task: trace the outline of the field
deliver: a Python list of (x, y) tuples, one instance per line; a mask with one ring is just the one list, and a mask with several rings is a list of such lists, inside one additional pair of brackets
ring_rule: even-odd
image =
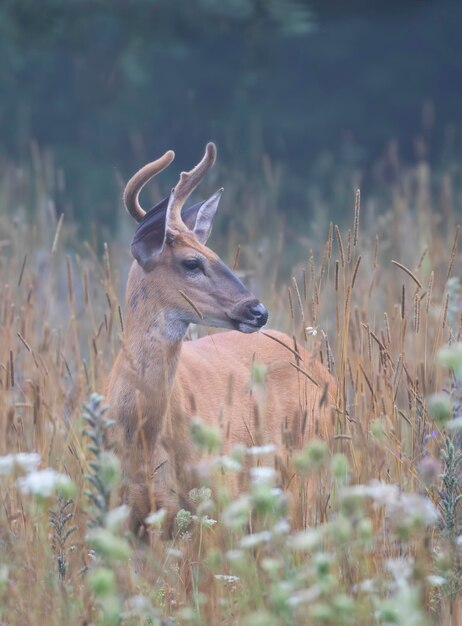
[[(250, 471), (244, 457), (258, 469), (272, 465), (268, 448), (237, 450), (228, 458), (221, 458), (213, 481), (195, 492), (196, 512), (179, 511), (173, 541), (161, 540), (162, 511), (150, 515), (150, 547), (140, 545), (125, 531), (126, 510), (118, 501), (119, 464), (108, 443), (112, 427), (103, 413), (105, 381), (120, 344), (124, 315), (123, 289), (129, 262), (130, 229), (126, 221), (116, 239), (101, 249), (93, 243), (76, 243), (76, 225), (56, 218), (50, 181), (59, 180), (47, 155), (36, 154), (28, 168), (5, 167), (0, 180), (0, 557), (0, 623), (9, 625), (114, 624), (271, 626), (341, 624), (462, 625), (461, 578), (462, 573), (459, 510), (462, 454), (459, 434), (462, 364), (462, 295), (457, 206), (460, 165), (433, 173), (425, 163), (402, 171), (381, 199), (383, 210), (351, 189), (351, 216), (345, 225), (330, 224), (329, 207), (314, 206), (314, 221), (302, 234), (283, 228), (274, 208), (278, 173), (266, 167), (266, 184), (246, 194), (247, 213), (239, 216), (240, 181), (228, 183), (222, 219), (232, 227), (220, 229), (212, 245), (230, 265), (234, 263), (271, 312), (271, 326), (284, 330), (320, 358), (339, 383), (331, 440), (314, 439), (303, 451), (292, 451), (301, 477), (293, 518), (287, 516), (287, 495), (277, 487), (279, 477), (266, 469), (253, 470), (248, 490), (233, 500), (227, 488), (229, 473)], [(254, 389), (264, 398), (265, 375), (255, 367)], [(200, 441), (209, 440), (216, 434), (205, 431)]]

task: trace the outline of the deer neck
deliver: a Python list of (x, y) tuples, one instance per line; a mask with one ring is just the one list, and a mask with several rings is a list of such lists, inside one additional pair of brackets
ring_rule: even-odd
[[(188, 325), (176, 318), (174, 312), (164, 308), (153, 283), (147, 289), (140, 280), (129, 281), (126, 305), (126, 320), (124, 338), (125, 349), (130, 368), (134, 375), (134, 387), (140, 391), (137, 395), (137, 414), (141, 414), (144, 425), (143, 432), (149, 443), (154, 443), (165, 426), (165, 420), (174, 383), (183, 340), (187, 330)], [(131, 273), (141, 271), (139, 267), (132, 268)]]

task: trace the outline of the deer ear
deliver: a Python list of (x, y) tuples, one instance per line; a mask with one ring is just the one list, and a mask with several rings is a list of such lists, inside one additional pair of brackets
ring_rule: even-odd
[[(167, 196), (147, 213), (139, 223), (134, 235), (131, 246), (131, 251), (133, 256), (145, 271), (151, 271), (155, 264), (156, 258), (162, 250), (165, 241), (167, 209), (169, 204), (170, 196)], [(205, 244), (211, 232), (212, 222), (216, 212), (223, 189), (220, 189), (207, 200), (196, 204), (184, 210), (182, 217), (186, 225), (196, 236), (200, 243)]]
[(201, 204), (198, 210), (194, 226), (192, 231), (201, 244), (205, 245), (211, 233), (213, 219), (216, 213), (223, 189), (221, 188), (207, 200)]
[(133, 256), (145, 271), (149, 271), (153, 268), (156, 257), (161, 251), (163, 246), (165, 235), (166, 212), (169, 200), (169, 195), (150, 210), (139, 223), (134, 235), (131, 246), (131, 251)]

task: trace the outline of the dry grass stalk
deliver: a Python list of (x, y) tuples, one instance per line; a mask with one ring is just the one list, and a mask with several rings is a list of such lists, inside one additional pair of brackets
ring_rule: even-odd
[[(239, 249), (235, 241), (229, 256), (244, 265), (259, 268), (252, 280), (261, 287), (260, 297), (269, 307), (275, 324), (295, 336), (294, 346), (287, 345), (287, 357), (299, 379), (301, 407), (307, 385), (316, 380), (312, 363), (302, 362), (296, 346), (303, 340), (314, 355), (320, 354), (338, 382), (329, 448), (349, 456), (351, 482), (367, 484), (372, 478), (398, 484), (403, 491), (424, 489), (415, 467), (430, 450), (434, 428), (425, 406), (425, 398), (442, 388), (444, 377), (434, 355), (461, 328), (460, 314), (451, 330), (446, 278), (461, 271), (457, 251), (459, 229), (449, 246), (444, 234), (435, 229), (430, 240), (402, 247), (386, 228), (379, 237), (362, 229), (359, 238), (360, 195), (356, 192), (354, 220), (350, 236), (343, 234), (338, 226), (328, 226), (326, 247), (310, 241), (313, 250), (323, 250), (321, 259), (311, 252), (305, 267), (296, 269), (287, 292), (276, 279), (281, 263), (282, 238), (274, 237), (280, 252), (257, 254), (250, 243), (258, 241), (266, 202), (255, 200), (257, 217), (250, 216)], [(28, 500), (20, 494), (11, 478), (1, 477), (3, 510), (0, 514), (0, 537), (4, 558), (10, 563), (8, 593), (2, 597), (2, 620), (6, 623), (35, 623), (27, 617), (46, 614), (50, 626), (62, 623), (95, 623), (96, 609), (90, 591), (78, 572), (89, 560), (83, 537), (84, 519), (83, 476), (90, 462), (78, 429), (80, 407), (90, 390), (104, 391), (106, 377), (120, 340), (112, 325), (124, 326), (116, 274), (124, 272), (128, 257), (115, 242), (105, 246), (102, 262), (92, 247), (83, 245), (81, 259), (68, 253), (73, 226), (60, 218), (54, 232), (42, 228), (40, 237), (21, 222), (14, 237), (10, 221), (1, 217), (0, 241), (10, 241), (0, 248), (0, 453), (37, 450), (45, 467), (52, 466), (71, 475), (77, 487), (73, 515), (75, 552), (69, 553), (65, 578), (77, 601), (47, 582), (55, 570), (47, 525), (41, 527)], [(171, 545), (161, 541), (153, 530), (150, 548), (139, 555), (136, 567), (130, 562), (115, 570), (119, 592), (126, 600), (143, 590), (162, 615), (173, 615), (181, 623), (183, 609), (194, 610), (197, 623), (214, 625), (241, 622), (256, 608), (275, 611), (265, 593), (272, 583), (264, 568), (280, 557), (283, 543), (256, 545), (233, 591), (213, 575), (234, 572), (229, 552), (242, 550), (238, 531), (229, 531), (220, 521), (213, 529), (196, 526), (191, 536), (179, 534)], [(287, 454), (276, 462), (281, 484), (296, 484), (299, 495), (293, 513), (293, 523), (310, 525), (333, 521), (339, 486), (322, 471), (310, 478), (297, 476), (290, 464), (296, 443), (311, 422), (306, 414), (291, 432), (281, 423), (287, 442)], [(370, 509), (366, 515), (379, 538), (365, 559), (353, 541), (346, 552), (329, 543), (343, 594), (350, 594), (366, 577), (387, 576), (387, 561), (401, 550), (386, 532), (381, 511)], [(423, 572), (431, 567), (431, 537), (426, 535), (410, 548)], [(217, 514), (230, 497), (228, 476), (218, 476), (214, 495)], [(396, 233), (405, 232), (406, 221), (411, 215), (403, 198), (395, 200)], [(407, 312), (405, 286), (396, 288), (396, 266), (420, 288), (408, 293)], [(308, 304), (318, 334), (306, 335), (304, 307)], [(294, 612), (290, 618), (295, 625), (316, 623), (307, 612)], [(329, 273), (335, 231), (339, 253), (334, 272)], [(38, 172), (52, 165), (37, 152), (34, 162)], [(262, 432), (261, 414), (245, 415), (246, 425), (256, 422)], [(256, 533), (264, 529), (261, 517), (247, 522)], [(266, 401), (264, 379), (252, 391)], [(278, 184), (274, 167), (266, 167), (271, 186)], [(326, 425), (314, 420), (316, 433), (325, 437)], [(248, 456), (249, 464), (257, 467), (267, 462)], [(443, 626), (450, 624), (442, 608), (439, 618)], [(216, 418), (226, 432), (226, 413)], [(275, 260), (270, 277), (264, 272), (270, 260)], [(233, 387), (231, 379), (226, 395), (232, 403)], [(31, 262), (39, 253), (45, 260), (39, 265)], [(169, 549), (181, 549), (180, 559)], [(302, 553), (294, 561), (312, 558)], [(364, 612), (363, 624), (372, 623)], [(155, 508), (155, 493), (150, 494), (151, 503)], [(422, 589), (430, 588), (423, 576)], [(409, 195), (414, 187), (404, 185)], [(364, 601), (358, 593), (354, 602)]]

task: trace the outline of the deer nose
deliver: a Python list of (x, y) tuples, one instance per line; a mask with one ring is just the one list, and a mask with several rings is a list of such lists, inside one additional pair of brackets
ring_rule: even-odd
[(249, 313), (253, 316), (256, 324), (261, 327), (265, 325), (268, 319), (268, 312), (262, 303), (258, 302), (257, 303), (253, 302), (254, 303), (249, 303), (248, 308)]

